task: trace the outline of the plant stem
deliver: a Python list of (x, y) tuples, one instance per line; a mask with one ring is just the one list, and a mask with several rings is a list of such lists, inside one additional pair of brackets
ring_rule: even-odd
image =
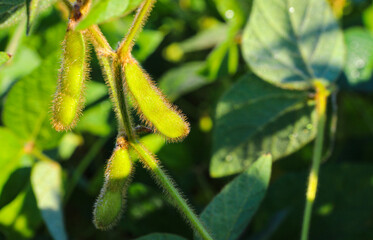
[(94, 45), (103, 72), (105, 76), (106, 81), (109, 86), (110, 90), (111, 99), (114, 105), (114, 109), (116, 113), (118, 120), (119, 128), (119, 132), (124, 131), (129, 139), (134, 139), (133, 129), (129, 128), (131, 125), (125, 97), (123, 93), (123, 87), (121, 79), (121, 67), (115, 54), (108, 43), (98, 27), (95, 25), (88, 29), (87, 33), (89, 36), (93, 45)]
[[(156, 0), (145, 0), (140, 7), (137, 13), (133, 24), (129, 32), (118, 49), (117, 54), (112, 54), (111, 58), (106, 54), (100, 54), (101, 50), (104, 52), (111, 51), (106, 40), (98, 28), (95, 26), (88, 29), (88, 33), (95, 48), (102, 67), (102, 70), (106, 76), (106, 80), (110, 88), (112, 97), (118, 117), (119, 123), (125, 131), (127, 140), (140, 156), (144, 164), (148, 168), (159, 183), (168, 193), (174, 205), (178, 208), (191, 224), (197, 233), (205, 240), (213, 240), (195, 213), (191, 209), (183, 198), (180, 193), (174, 185), (171, 179), (166, 175), (153, 155), (142, 145), (139, 142), (136, 135), (133, 131), (133, 127), (128, 106), (126, 101), (122, 79), (123, 80), (121, 63), (128, 57), (133, 46), (133, 41), (137, 34), (141, 29), (155, 1)], [(118, 135), (122, 135), (120, 131)], [(110, 65), (110, 59), (112, 63)]]
[(150, 170), (156, 180), (165, 190), (169, 195), (172, 201), (177, 208), (185, 215), (187, 219), (193, 227), (199, 234), (204, 240), (212, 240), (212, 238), (198, 218), (195, 214), (190, 208), (177, 189), (174, 185), (172, 181), (161, 168), (158, 162), (153, 155), (153, 154), (137, 141), (133, 142), (130, 142), (130, 144), (136, 151), (139, 155), (142, 160), (144, 165)]
[(315, 82), (316, 94), (316, 101), (317, 123), (317, 133), (313, 153), (312, 165), (310, 173), (308, 182), (308, 186), (306, 196), (306, 201), (304, 213), (303, 223), (301, 236), (301, 240), (307, 240), (308, 238), (313, 204), (316, 196), (318, 181), (318, 177), (321, 159), (322, 159), (322, 152), (324, 136), (324, 131), (326, 120), (326, 111), (327, 99), (329, 92), (321, 82), (317, 81)]
[(118, 55), (122, 62), (123, 61), (128, 57), (131, 51), (134, 44), (134, 40), (136, 36), (142, 29), (143, 25), (144, 25), (146, 20), (156, 0), (144, 0), (144, 1), (140, 6), (137, 12), (134, 20), (130, 29), (128, 33), (124, 39), (121, 43), (117, 51)]

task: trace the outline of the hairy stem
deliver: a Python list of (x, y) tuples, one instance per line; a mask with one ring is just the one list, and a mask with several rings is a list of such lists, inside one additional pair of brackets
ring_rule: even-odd
[(326, 120), (326, 111), (327, 99), (329, 92), (322, 83), (317, 81), (315, 83), (316, 93), (317, 127), (317, 132), (316, 139), (314, 145), (312, 164), (308, 182), (308, 186), (306, 196), (306, 200), (304, 214), (302, 230), (301, 236), (301, 240), (307, 240), (308, 238), (313, 204), (316, 196), (318, 181), (318, 177), (320, 165), (322, 157), (322, 152), (324, 137), (324, 131)]
[[(174, 185), (171, 179), (166, 175), (153, 155), (144, 146), (140, 144), (136, 135), (133, 131), (133, 126), (129, 112), (129, 108), (126, 99), (122, 79), (123, 80), (121, 63), (129, 56), (133, 45), (133, 41), (137, 34), (141, 29), (155, 1), (156, 0), (144, 0), (137, 13), (133, 24), (129, 32), (118, 49), (117, 53), (111, 54), (111, 49), (106, 40), (100, 31), (96, 26), (89, 28), (88, 32), (92, 40), (91, 40), (95, 48), (104, 73), (106, 76), (106, 81), (110, 88), (115, 109), (117, 113), (120, 126), (120, 135), (122, 130), (125, 131), (127, 140), (140, 156), (144, 164), (148, 168), (159, 183), (168, 193), (173, 203), (187, 219), (198, 234), (205, 240), (213, 240), (195, 213), (193, 212)], [(104, 53), (110, 53), (111, 57)]]
[(130, 119), (126, 102), (123, 92), (123, 87), (121, 79), (121, 68), (115, 53), (113, 51), (98, 27), (96, 25), (89, 28), (87, 32), (95, 49), (97, 53), (98, 58), (107, 83), (110, 89), (110, 93), (112, 101), (114, 105), (114, 109), (117, 115), (119, 127), (119, 132), (124, 131), (129, 139), (134, 139), (133, 129), (129, 127), (131, 126)]
[(207, 231), (194, 212), (190, 208), (175, 186), (172, 181), (161, 168), (158, 162), (152, 154), (142, 145), (137, 141), (133, 142), (130, 142), (130, 144), (136, 151), (139, 155), (142, 160), (144, 165), (150, 170), (156, 180), (165, 190), (169, 195), (173, 203), (181, 212), (187, 219), (193, 227), (199, 234), (204, 240), (212, 240), (212, 238)]
[(117, 51), (118, 55), (122, 62), (123, 61), (124, 61), (131, 51), (134, 44), (134, 40), (137, 35), (142, 29), (153, 6), (156, 1), (157, 0), (144, 0), (144, 1), (140, 6), (136, 14), (135, 18), (131, 27), (129, 31), (124, 39), (121, 43)]

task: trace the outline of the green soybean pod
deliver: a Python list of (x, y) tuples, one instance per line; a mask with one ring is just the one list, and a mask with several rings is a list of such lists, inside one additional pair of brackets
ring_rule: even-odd
[(87, 69), (87, 60), (86, 43), (84, 38), (82, 32), (69, 29), (66, 33), (64, 42), (63, 43), (63, 51), (62, 64), (59, 77), (59, 84), (54, 98), (52, 110), (53, 110), (53, 115), (52, 122), (55, 129), (59, 131), (71, 129), (76, 123), (83, 106), (83, 97), (84, 85)]
[(151, 79), (139, 65), (137, 61), (131, 58), (124, 64), (123, 68), (125, 79), (125, 83), (127, 88), (133, 96), (136, 107), (142, 119), (150, 126), (155, 128), (160, 133), (170, 140), (178, 140), (187, 136), (190, 130), (189, 125), (182, 113), (175, 108), (163, 95), (159, 89), (154, 84)]
[(117, 146), (108, 162), (105, 174), (105, 181), (99, 196), (95, 204), (94, 211), (94, 219), (93, 221), (97, 229), (106, 230), (112, 228), (119, 220), (122, 214), (125, 203), (125, 197), (128, 185), (130, 182), (132, 173), (134, 169), (126, 146)]

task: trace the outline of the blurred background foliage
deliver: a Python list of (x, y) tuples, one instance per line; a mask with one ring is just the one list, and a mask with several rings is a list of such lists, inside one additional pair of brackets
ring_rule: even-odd
[[(131, 239), (157, 232), (176, 234), (192, 240), (193, 234), (189, 227), (163, 196), (162, 192), (142, 167), (137, 167), (133, 185), (129, 186), (125, 215), (117, 228), (107, 232), (96, 231), (92, 223), (92, 207), (103, 183), (104, 166), (115, 144), (116, 121), (96, 56), (91, 53), (90, 79), (86, 88), (86, 107), (76, 129), (67, 133), (56, 133), (49, 125), (50, 104), (56, 85), (61, 52), (61, 43), (64, 37), (68, 12), (61, 1), (44, 1), (36, 14), (30, 16), (30, 34), (26, 36), (25, 7), (23, 1), (14, 1), (13, 9), (2, 10), (0, 21), (0, 49), (11, 55), (10, 61), (6, 54), (0, 55), (0, 122), (0, 239), (50, 239), (50, 234), (42, 219), (38, 206), (59, 207), (52, 204), (62, 204), (66, 232), (70, 239)], [(237, 89), (232, 87), (250, 71), (245, 63), (240, 50), (242, 31), (250, 13), (251, 1), (241, 0), (159, 0), (136, 44), (133, 54), (161, 87), (166, 95), (182, 109), (191, 124), (191, 134), (181, 143), (166, 144), (157, 134), (142, 137), (147, 146), (154, 151), (197, 212), (201, 213), (207, 205), (233, 177), (226, 174), (221, 178), (211, 178), (210, 166), (213, 150), (213, 130), (216, 125), (215, 114), (219, 100)], [(322, 167), (320, 186), (311, 225), (311, 239), (373, 239), (373, 167), (372, 163), (373, 109), (373, 2), (368, 0), (329, 0), (344, 32), (347, 53), (345, 69), (337, 82), (338, 94), (330, 105), (330, 116), (338, 116), (338, 122), (330, 121), (329, 128), (337, 130), (328, 134), (328, 150), (334, 150)], [(312, 156), (312, 134), (305, 139), (299, 151), (281, 154), (282, 160), (273, 164), (271, 183), (264, 201), (239, 239), (297, 239), (301, 228), (306, 180)], [(112, 47), (116, 47), (127, 31), (133, 18), (131, 11), (141, 2), (133, 0), (113, 18), (106, 19), (95, 17)], [(38, 191), (30, 185), (42, 185), (49, 180), (60, 197), (54, 202), (36, 202)], [(55, 159), (60, 165), (32, 167), (39, 157)], [(43, 172), (52, 172), (63, 180), (44, 178)], [(52, 213), (52, 218), (62, 218), (62, 212)]]

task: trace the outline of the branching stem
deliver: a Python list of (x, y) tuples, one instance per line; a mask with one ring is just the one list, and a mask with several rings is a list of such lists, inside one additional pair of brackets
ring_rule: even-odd
[(212, 240), (212, 238), (198, 218), (194, 212), (190, 208), (175, 186), (172, 181), (162, 169), (158, 162), (152, 154), (142, 145), (137, 141), (133, 141), (135, 142), (130, 142), (131, 145), (136, 151), (142, 160), (144, 165), (150, 170), (156, 180), (165, 190), (169, 195), (173, 204), (180, 210), (182, 214), (186, 216), (187, 219), (193, 227), (199, 234), (204, 240)]
[(139, 141), (137, 135), (133, 132), (134, 129), (124, 91), (122, 71), (122, 64), (129, 55), (133, 46), (134, 39), (141, 30), (144, 23), (151, 10), (155, 0), (144, 0), (137, 13), (131, 28), (129, 32), (121, 44), (116, 53), (114, 53), (97, 26), (90, 27), (87, 32), (97, 52), (98, 57), (102, 67), (102, 70), (106, 76), (106, 81), (109, 86), (115, 110), (117, 113), (119, 124), (119, 135), (123, 130), (129, 143), (135, 150), (141, 158), (145, 166), (149, 169), (156, 180), (166, 191), (175, 205), (187, 219), (198, 234), (205, 240), (213, 240), (195, 213), (191, 209), (171, 180), (162, 169), (153, 154), (144, 147)]
[(153, 6), (156, 1), (157, 0), (144, 0), (144, 1), (140, 6), (136, 14), (135, 18), (131, 27), (129, 31), (124, 39), (121, 43), (117, 51), (118, 55), (121, 60), (122, 61), (128, 57), (131, 51), (134, 44), (134, 40), (135, 38), (142, 29)]
[(327, 98), (330, 94), (323, 83), (319, 81), (315, 81), (316, 95), (316, 101), (317, 123), (317, 132), (316, 139), (314, 145), (312, 164), (308, 182), (308, 186), (306, 196), (306, 201), (304, 213), (303, 223), (301, 236), (301, 240), (307, 240), (308, 238), (313, 204), (316, 196), (318, 181), (319, 170), (322, 157), (322, 152), (324, 137), (324, 131), (326, 120), (326, 114)]

